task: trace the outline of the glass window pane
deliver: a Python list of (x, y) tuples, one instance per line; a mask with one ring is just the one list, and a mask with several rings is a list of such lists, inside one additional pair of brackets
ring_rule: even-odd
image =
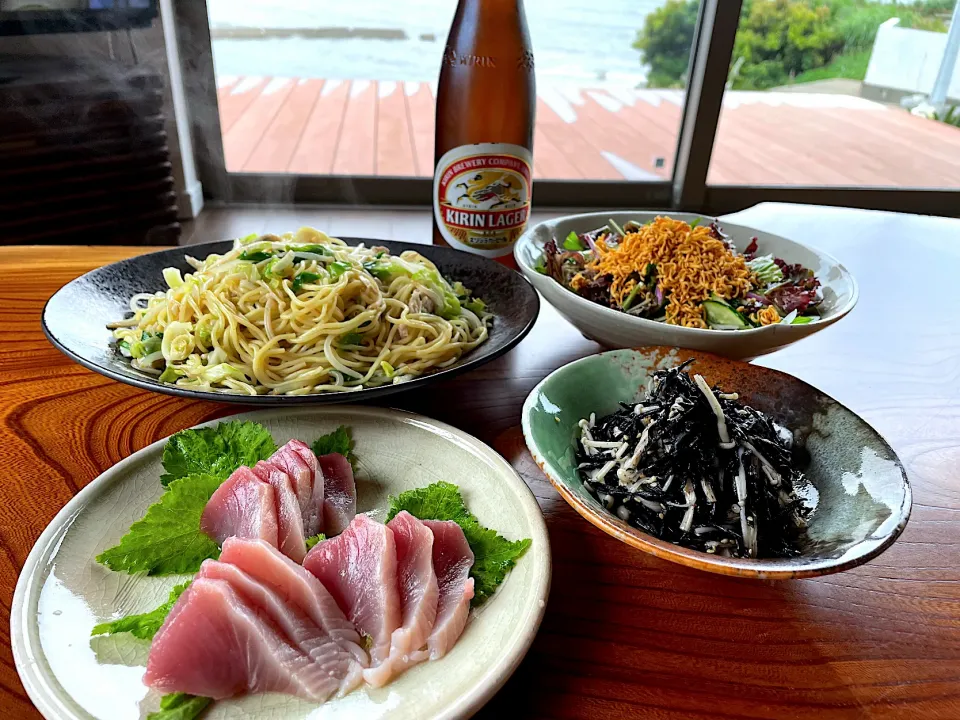
[[(227, 171), (234, 172), (432, 177), (436, 83), (446, 37), (457, 4), (455, 0), (365, 0), (356, 3), (327, 0), (207, 0)], [(664, 0), (527, 0), (525, 6), (536, 59), (538, 98), (534, 153), (534, 176), (552, 179), (663, 181), (671, 177), (684, 99), (685, 78), (698, 2), (687, 3), (679, 13), (663, 11)]]
[[(951, 23), (955, 24), (952, 43), (960, 47), (960, 23), (955, 12), (955, 0), (919, 0), (901, 3), (866, 0), (745, 0), (708, 176), (710, 184), (815, 186), (960, 187), (960, 66), (955, 53), (946, 52)], [(946, 90), (945, 99), (929, 101), (938, 77)]]

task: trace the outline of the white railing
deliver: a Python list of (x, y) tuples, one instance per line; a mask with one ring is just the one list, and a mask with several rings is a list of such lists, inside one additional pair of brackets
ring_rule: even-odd
[[(888, 91), (895, 96), (931, 93), (945, 52), (948, 34), (900, 27), (896, 18), (891, 18), (879, 27), (864, 82), (865, 95), (874, 96)], [(959, 60), (946, 95), (950, 100), (960, 102), (960, 62)]]

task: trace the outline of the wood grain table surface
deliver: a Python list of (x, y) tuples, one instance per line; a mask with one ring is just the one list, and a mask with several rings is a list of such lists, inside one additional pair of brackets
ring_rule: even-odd
[[(491, 444), (512, 462), (537, 496), (549, 527), (554, 563), (552, 591), (541, 630), (520, 669), (478, 717), (614, 719), (819, 718), (960, 718), (960, 316), (956, 301), (960, 266), (960, 220), (827, 208), (766, 204), (736, 215), (736, 221), (815, 245), (839, 258), (861, 283), (860, 303), (850, 316), (819, 334), (757, 362), (798, 375), (861, 414), (887, 438), (905, 463), (915, 492), (912, 518), (900, 540), (879, 558), (855, 570), (818, 579), (769, 583), (720, 577), (658, 561), (599, 532), (567, 506), (531, 461), (518, 428), (522, 401), (536, 382), (561, 365), (599, 350), (545, 305), (532, 335), (505, 357), (469, 374), (416, 394), (393, 396), (387, 402), (452, 423)], [(146, 251), (142, 248), (8, 247), (0, 249), (0, 506), (3, 647), (0, 651), (0, 718), (39, 718), (18, 680), (10, 648), (9, 610), (17, 576), (36, 538), (70, 497), (111, 465), (152, 442), (195, 423), (236, 412), (238, 408), (153, 394), (113, 382), (70, 362), (46, 341), (39, 326), (44, 301), (63, 283), (97, 266)]]

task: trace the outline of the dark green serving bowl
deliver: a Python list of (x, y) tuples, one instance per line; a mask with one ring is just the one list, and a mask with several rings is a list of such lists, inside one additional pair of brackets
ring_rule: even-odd
[[(522, 426), (528, 448), (555, 488), (578, 513), (603, 531), (632, 546), (666, 560), (720, 574), (765, 579), (793, 579), (828, 574), (858, 566), (879, 555), (897, 539), (907, 523), (912, 503), (911, 490), (902, 463), (879, 433), (847, 407), (787, 373), (694, 351), (659, 347), (611, 351), (584, 358), (556, 370), (531, 391), (523, 407)], [(734, 559), (707, 554), (662, 541), (625, 523), (605, 509), (581, 484), (574, 456), (579, 420), (594, 412), (599, 417), (617, 410), (619, 401), (634, 402), (643, 392), (651, 372), (675, 366), (694, 357), (694, 369), (710, 383), (739, 394), (741, 400), (793, 430), (796, 439), (809, 451), (810, 463), (804, 470), (820, 494), (802, 544), (801, 556), (784, 559)]]

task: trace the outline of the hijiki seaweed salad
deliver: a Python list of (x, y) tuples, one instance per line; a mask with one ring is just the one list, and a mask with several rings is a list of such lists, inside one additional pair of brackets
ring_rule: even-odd
[(647, 224), (630, 221), (621, 227), (611, 219), (605, 226), (583, 234), (572, 232), (565, 238), (548, 241), (536, 271), (549, 276), (569, 290), (593, 302), (642, 318), (688, 327), (721, 330), (742, 330), (776, 324), (804, 324), (820, 318), (818, 309), (822, 301), (820, 283), (811, 270), (770, 255), (759, 255), (758, 240), (754, 237), (741, 255), (715, 221), (704, 225), (698, 218), (691, 223), (659, 216)]
[(623, 409), (599, 419), (593, 416), (581, 420), (576, 453), (579, 472), (585, 487), (605, 508), (625, 522), (660, 539), (708, 553), (734, 558), (782, 558), (800, 555), (797, 542), (805, 529), (816, 491), (798, 467), (801, 450), (795, 447), (793, 433), (762, 413), (740, 402), (737, 394), (710, 387), (701, 375), (684, 372), (692, 359), (675, 368), (656, 372), (650, 379), (645, 396), (638, 403), (621, 403)]

